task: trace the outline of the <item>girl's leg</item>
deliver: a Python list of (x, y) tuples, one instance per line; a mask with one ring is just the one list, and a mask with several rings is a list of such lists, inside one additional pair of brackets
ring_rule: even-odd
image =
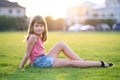
[(71, 48), (70, 50), (70, 47), (68, 45), (63, 42), (60, 42), (54, 46), (48, 53), (49, 56), (57, 58), (61, 52), (62, 50), (64, 54), (65, 55), (69, 58), (73, 60), (78, 60), (83, 61), (83, 59), (82, 59), (77, 55), (76, 54)]
[[(72, 60), (59, 59), (55, 59), (55, 61), (52, 67), (71, 67), (82, 68), (95, 67), (100, 67), (101, 66), (101, 62), (98, 62), (86, 61)], [(105, 65), (105, 67), (108, 67), (109, 66), (106, 62)]]

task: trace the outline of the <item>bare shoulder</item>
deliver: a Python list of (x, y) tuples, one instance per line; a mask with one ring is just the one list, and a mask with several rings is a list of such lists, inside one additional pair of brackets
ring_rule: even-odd
[(37, 36), (35, 34), (31, 34), (29, 38), (29, 41), (35, 41), (36, 43), (37, 39)]

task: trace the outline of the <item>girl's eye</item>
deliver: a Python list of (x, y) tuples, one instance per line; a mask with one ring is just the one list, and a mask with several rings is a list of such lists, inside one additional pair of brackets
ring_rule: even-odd
[(35, 25), (35, 27), (38, 27), (40, 25)]
[(41, 27), (43, 27), (43, 24), (40, 24)]
[(43, 27), (44, 25), (43, 24), (39, 24), (37, 25), (36, 23), (35, 27), (40, 27), (38, 26)]

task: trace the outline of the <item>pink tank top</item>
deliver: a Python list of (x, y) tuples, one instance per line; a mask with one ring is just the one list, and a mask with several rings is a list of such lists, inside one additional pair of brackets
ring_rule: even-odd
[(37, 57), (41, 55), (45, 55), (45, 51), (44, 46), (42, 39), (38, 36), (37, 37), (37, 41), (34, 46), (30, 56), (30, 63), (34, 63), (33, 62)]

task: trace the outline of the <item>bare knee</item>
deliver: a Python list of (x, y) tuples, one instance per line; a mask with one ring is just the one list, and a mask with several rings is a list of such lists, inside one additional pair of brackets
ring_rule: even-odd
[(59, 46), (63, 48), (65, 46), (65, 42), (61, 41), (59, 43), (58, 41), (58, 46)]

